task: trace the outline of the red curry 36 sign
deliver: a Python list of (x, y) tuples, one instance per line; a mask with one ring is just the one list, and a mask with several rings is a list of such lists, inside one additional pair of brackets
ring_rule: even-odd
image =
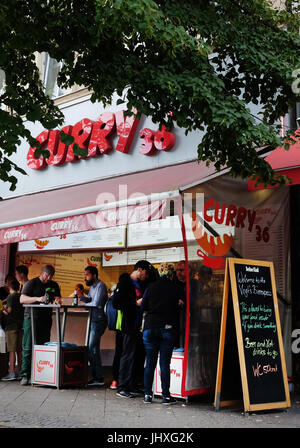
[[(88, 155), (83, 157), (75, 155), (73, 151), (73, 144), (68, 146), (60, 141), (60, 130), (45, 130), (39, 134), (36, 138), (40, 143), (42, 148), (47, 148), (50, 153), (50, 157), (46, 159), (43, 157), (36, 158), (34, 155), (36, 148), (31, 147), (28, 152), (27, 157), (27, 163), (30, 168), (37, 170), (44, 169), (48, 165), (60, 166), (67, 162), (73, 162), (82, 158), (88, 158), (100, 156), (102, 154), (107, 154), (113, 149), (110, 140), (115, 131), (119, 137), (115, 149), (123, 153), (128, 153), (138, 125), (139, 120), (134, 115), (130, 116), (125, 116), (123, 111), (119, 111), (115, 113), (109, 112), (102, 113), (97, 120), (93, 121), (87, 118), (81, 120), (73, 126), (68, 125), (62, 128), (65, 133), (73, 136), (75, 141), (80, 147), (88, 149)], [(138, 134), (142, 140), (140, 150), (142, 154), (150, 156), (158, 150), (169, 151), (174, 146), (175, 140), (175, 135), (162, 126), (161, 130), (154, 131), (147, 128), (142, 129)]]

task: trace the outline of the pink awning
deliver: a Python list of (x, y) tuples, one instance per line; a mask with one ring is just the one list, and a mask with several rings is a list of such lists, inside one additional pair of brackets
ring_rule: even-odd
[[(4, 244), (53, 236), (69, 233), (73, 233), (113, 226), (158, 219), (163, 216), (166, 206), (166, 196), (163, 201), (159, 194), (172, 191), (200, 181), (215, 172), (214, 166), (208, 167), (203, 163), (190, 162), (182, 164), (88, 183), (4, 200), (0, 204), (0, 244)], [(130, 199), (127, 207), (123, 207), (124, 201)], [(144, 197), (144, 201), (139, 199)]]
[[(279, 174), (288, 176), (291, 180), (294, 185), (300, 184), (300, 128), (296, 130), (294, 137), (291, 137), (291, 139), (297, 142), (291, 146), (289, 150), (285, 150), (284, 147), (277, 147), (272, 153), (268, 155), (265, 159), (275, 171)], [(248, 180), (248, 188), (250, 191), (255, 190), (260, 190), (265, 188), (263, 184), (259, 184), (255, 187), (256, 181)], [(269, 186), (266, 188), (274, 188)]]

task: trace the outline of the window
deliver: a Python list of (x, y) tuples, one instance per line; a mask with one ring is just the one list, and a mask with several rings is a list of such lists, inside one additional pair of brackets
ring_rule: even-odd
[(50, 96), (53, 99), (71, 92), (71, 89), (67, 89), (59, 87), (57, 83), (57, 76), (63, 65), (63, 62), (58, 62), (54, 59), (50, 57), (47, 53), (43, 53), (42, 72), (42, 78), (45, 89), (46, 94)]

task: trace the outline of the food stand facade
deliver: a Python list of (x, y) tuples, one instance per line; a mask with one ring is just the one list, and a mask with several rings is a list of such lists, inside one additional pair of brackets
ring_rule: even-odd
[[(212, 390), (215, 382), (224, 267), (226, 257), (236, 250), (242, 257), (278, 261), (279, 282), (283, 297), (289, 296), (288, 268), (289, 264), (289, 202), (287, 189), (249, 192), (247, 182), (233, 180), (224, 173), (216, 175), (214, 168), (195, 162), (200, 133), (193, 133), (186, 137), (183, 130), (177, 129), (160, 134), (157, 126), (144, 117), (139, 123), (128, 120), (117, 105), (105, 112), (100, 104), (92, 105), (87, 97), (63, 107), (67, 124), (89, 150), (89, 158), (76, 160), (71, 148), (57, 147), (57, 133), (45, 131), (37, 127), (34, 133), (52, 152), (51, 163), (34, 159), (32, 150), (23, 145), (15, 161), (29, 173), (30, 183), (21, 178), (15, 198), (8, 190), (2, 205), (2, 223), (0, 229), (0, 244), (18, 244), (17, 261), (32, 264), (38, 253), (57, 254), (88, 253), (90, 262), (99, 266), (101, 279), (113, 266), (118, 267), (108, 287), (117, 281), (116, 272), (128, 271), (138, 259), (146, 259), (155, 264), (165, 261), (176, 263), (183, 259), (187, 261), (187, 293), (185, 335), (182, 350), (174, 354), (175, 367), (171, 369), (178, 397), (200, 394)], [(208, 289), (204, 295), (201, 280), (202, 265), (213, 270)], [(99, 120), (106, 132), (95, 147), (95, 134)], [(277, 237), (280, 239), (280, 247), (275, 254)], [(282, 312), (283, 319), (288, 321), (285, 308)]]

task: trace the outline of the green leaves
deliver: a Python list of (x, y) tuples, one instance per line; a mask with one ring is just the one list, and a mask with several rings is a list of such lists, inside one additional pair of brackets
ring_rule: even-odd
[(36, 121), (40, 121), (42, 117), (42, 111), (40, 108), (40, 107), (33, 105), (32, 109), (27, 112), (26, 114), (26, 118), (30, 121), (34, 122)]
[(88, 150), (86, 148), (82, 148), (76, 143), (74, 143), (73, 148), (74, 155), (82, 157), (86, 157), (88, 154)]
[(37, 158), (41, 157), (41, 156), (45, 158), (49, 158), (50, 156), (50, 152), (47, 150), (40, 148), (39, 148), (34, 151), (34, 157)]
[(61, 142), (68, 146), (72, 144), (73, 144), (73, 151), (74, 155), (82, 157), (87, 157), (88, 153), (88, 152), (87, 148), (83, 148), (81, 147), (76, 143), (74, 143), (74, 138), (72, 135), (68, 134), (67, 134), (63, 131), (61, 131), (60, 134), (60, 138)]
[(72, 135), (68, 134), (67, 134), (63, 131), (61, 131), (60, 134), (60, 139), (62, 143), (63, 143), (67, 146), (71, 145), (74, 141), (74, 137)]
[[(199, 132), (198, 158), (219, 167), (228, 165), (233, 176), (259, 176), (264, 183), (274, 182), (274, 173), (257, 154), (255, 147), (275, 147), (284, 144), (276, 126), (278, 121), (299, 98), (292, 88), (294, 70), (299, 67), (300, 41), (298, 32), (300, 23), (297, 11), (273, 11), (266, 0), (217, 0), (211, 3), (204, 0), (168, 0), (161, 2), (150, 0), (88, 0), (79, 3), (72, 0), (44, 2), (37, 0), (11, 0), (2, 6), (0, 13), (0, 67), (6, 74), (6, 91), (1, 96), (0, 101), (5, 109), (0, 110), (0, 159), (16, 152), (23, 137), (33, 147), (32, 138), (22, 118), (41, 123), (44, 128), (53, 130), (64, 123), (63, 113), (45, 94), (35, 62), (35, 52), (47, 52), (58, 61), (65, 61), (59, 80), (61, 86), (83, 85), (92, 92), (91, 101), (100, 101), (109, 106), (116, 91), (119, 96), (118, 105), (125, 101), (129, 110), (134, 107), (146, 116), (151, 116), (154, 123), (171, 126), (173, 120), (176, 126), (184, 128), (186, 132)], [(62, 134), (61, 141), (67, 145), (73, 145), (74, 155), (86, 158), (87, 150), (79, 147), (71, 136)], [(0, 179), (15, 186), (15, 180), (7, 175), (12, 165), (0, 163)], [(255, 116), (251, 115), (247, 103), (255, 104), (258, 108)], [(48, 151), (37, 148), (35, 155), (47, 157)]]

